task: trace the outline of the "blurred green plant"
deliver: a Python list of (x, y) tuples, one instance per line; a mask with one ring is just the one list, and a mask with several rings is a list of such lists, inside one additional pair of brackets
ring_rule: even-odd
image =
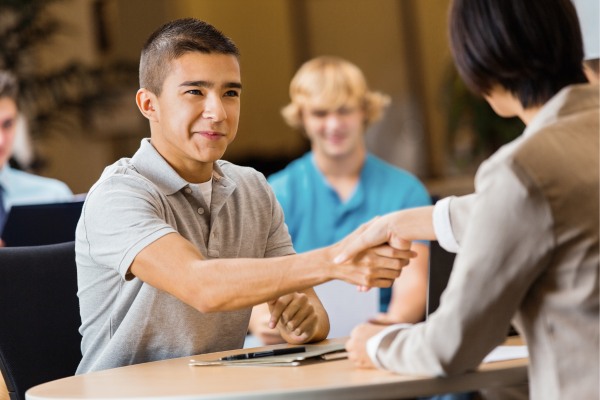
[(476, 162), (486, 158), (497, 150), (503, 145), (513, 140), (523, 132), (525, 126), (519, 118), (505, 118), (498, 116), (484, 99), (472, 93), (461, 78), (455, 67), (452, 64), (448, 71), (442, 90), (442, 102), (447, 114), (447, 118), (450, 149), (454, 149), (454, 144), (461, 129), (468, 129), (474, 135), (468, 158), (463, 155), (458, 157), (454, 156), (454, 161), (463, 169), (468, 162)]
[(41, 74), (36, 67), (35, 54), (36, 49), (49, 43), (58, 35), (72, 35), (77, 34), (76, 30), (55, 18), (48, 8), (51, 4), (66, 0), (0, 0), (0, 69), (11, 70), (19, 79), (21, 95), (20, 103), (28, 120), (33, 139), (49, 133), (58, 127), (61, 131), (67, 133), (81, 127), (72, 125), (72, 119), (63, 118), (70, 113), (78, 113), (83, 124), (92, 107), (107, 106), (125, 85), (137, 85), (137, 64), (119, 61), (90, 66), (75, 62), (64, 66), (60, 69)]

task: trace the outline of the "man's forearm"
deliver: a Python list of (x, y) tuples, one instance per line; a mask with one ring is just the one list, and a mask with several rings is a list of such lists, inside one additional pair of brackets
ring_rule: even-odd
[[(272, 300), (288, 293), (302, 291), (330, 280), (327, 263), (320, 261), (324, 256), (310, 253), (266, 259), (221, 259), (195, 262), (192, 268), (197, 281), (199, 285), (198, 290), (190, 287), (190, 297), (200, 299), (199, 309), (203, 312), (227, 311), (243, 309)], [(326, 252), (326, 250), (318, 250), (317, 252)]]
[(145, 282), (176, 297), (204, 313), (237, 310), (246, 308), (275, 299), (285, 294), (302, 290), (328, 281), (328, 264), (322, 260), (326, 259), (325, 250), (320, 250), (291, 257), (283, 257), (263, 259), (225, 259), (205, 260), (197, 248), (178, 234), (168, 234), (148, 246), (138, 254), (131, 266), (131, 272)]

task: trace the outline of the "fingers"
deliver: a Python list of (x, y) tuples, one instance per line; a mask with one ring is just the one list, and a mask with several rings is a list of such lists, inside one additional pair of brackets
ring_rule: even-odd
[(408, 260), (417, 257), (418, 254), (415, 252), (410, 250), (410, 248), (401, 250), (388, 245), (383, 245), (375, 247), (371, 250), (378, 255), (384, 257), (396, 259), (403, 259)]
[(273, 301), (268, 303), (271, 315), (269, 322), (269, 328), (274, 329), (277, 325), (277, 324), (281, 317), (283, 312), (292, 301), (294, 296), (290, 294), (291, 295), (286, 295), (279, 298)]
[(283, 296), (269, 304), (271, 311), (271, 316), (269, 322), (269, 327), (274, 328), (281, 321), (280, 327), (291, 333), (294, 332), (298, 335), (304, 332), (301, 327), (306, 319), (314, 315), (316, 316), (313, 305), (310, 303), (307, 295), (303, 293), (294, 293), (289, 295)]
[[(316, 314), (312, 313), (307, 316), (302, 322), (293, 332), (293, 336), (300, 336), (304, 335), (308, 337), (316, 328), (318, 322), (318, 318)], [(300, 338), (303, 340), (306, 338)]]
[(384, 243), (388, 242), (388, 236), (385, 218), (379, 218), (375, 220), (372, 220), (366, 228), (362, 226), (349, 237), (343, 240), (343, 252), (334, 259), (335, 264), (341, 264), (353, 258), (360, 253), (366, 250), (380, 245)]
[(292, 332), (296, 335), (300, 335), (303, 331), (300, 327), (301, 327), (304, 321), (310, 316), (315, 314), (314, 308), (311, 304), (307, 303), (306, 305), (299, 310), (293, 317), (293, 318), (284, 325), (288, 332)]

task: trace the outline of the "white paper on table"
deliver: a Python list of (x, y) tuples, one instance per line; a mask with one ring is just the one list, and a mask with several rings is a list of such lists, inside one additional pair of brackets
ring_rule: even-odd
[(501, 361), (516, 359), (526, 358), (529, 356), (527, 346), (498, 346), (484, 358), (483, 363), (487, 363)]
[(328, 338), (348, 337), (355, 326), (361, 323), (366, 322), (377, 315), (379, 311), (379, 304), (380, 294), (378, 288), (373, 288), (367, 292), (358, 292), (356, 286), (338, 280), (334, 280), (314, 287), (314, 288), (320, 300), (328, 314), (330, 323), (330, 330)]

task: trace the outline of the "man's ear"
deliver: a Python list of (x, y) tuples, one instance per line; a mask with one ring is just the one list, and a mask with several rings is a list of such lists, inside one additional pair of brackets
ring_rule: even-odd
[(158, 99), (156, 95), (145, 88), (138, 89), (136, 96), (136, 102), (138, 107), (143, 115), (149, 120), (154, 122), (158, 122)]

